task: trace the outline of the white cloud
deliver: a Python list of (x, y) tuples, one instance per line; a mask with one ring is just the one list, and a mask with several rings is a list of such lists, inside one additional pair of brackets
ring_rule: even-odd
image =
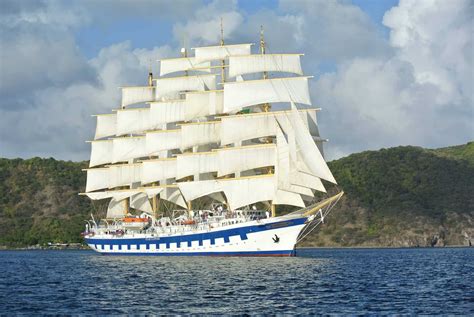
[(224, 38), (228, 39), (232, 37), (234, 31), (243, 23), (244, 19), (241, 13), (238, 12), (237, 3), (236, 1), (222, 1), (216, 0), (212, 2), (196, 11), (194, 17), (185, 23), (178, 23), (174, 25), (173, 32), (175, 37), (181, 44), (184, 39), (186, 42), (186, 46), (204, 45), (211, 44), (218, 44), (221, 36), (220, 25), (221, 18), (222, 18), (223, 24)]
[(384, 18), (384, 24), (391, 29), (390, 42), (392, 46), (393, 56), (358, 59), (351, 60), (339, 66), (337, 73), (323, 75), (316, 85), (313, 98), (327, 107), (328, 114), (327, 121), (323, 121), (323, 130), (333, 135), (328, 154), (334, 157), (356, 151), (406, 144), (411, 144), (431, 147), (444, 146), (466, 142), (474, 138), (473, 111), (472, 35), (472, 3), (465, 1), (401, 1), (399, 5), (387, 12)]
[(0, 135), (9, 136), (0, 140), (1, 155), (11, 157), (19, 153), (23, 156), (53, 156), (57, 158), (76, 160), (87, 159), (90, 146), (84, 142), (92, 139), (95, 128), (95, 119), (91, 114), (110, 113), (112, 109), (117, 109), (120, 101), (120, 86), (145, 84), (147, 80), (148, 64), (148, 59), (153, 56), (153, 60), (170, 55), (171, 50), (168, 46), (162, 47), (156, 47), (150, 50), (142, 49), (132, 49), (129, 42), (124, 42), (102, 49), (96, 58), (88, 61), (88, 65), (95, 71), (98, 77), (97, 82), (82, 82), (70, 84), (66, 87), (49, 87), (35, 92), (33, 96), (34, 106), (20, 112), (0, 110)]
[(97, 56), (89, 60), (84, 58), (75, 41), (75, 31), (86, 25), (95, 25), (132, 17), (160, 18), (174, 21), (173, 33), (175, 41), (180, 44), (185, 36), (188, 46), (217, 44), (220, 38), (220, 16), (223, 20), (226, 43), (249, 42), (258, 44), (260, 24), (264, 25), (268, 52), (302, 52), (305, 73), (317, 75), (322, 65), (338, 63), (333, 73), (324, 73), (314, 79), (311, 87), (313, 103), (323, 108), (319, 120), (323, 136), (331, 139), (326, 152), (331, 159), (357, 151), (406, 144), (429, 146), (433, 147), (461, 143), (473, 138), (473, 25), (472, 1), (402, 1), (385, 15), (383, 23), (391, 30), (388, 40), (360, 8), (345, 1), (281, 1), (275, 10), (263, 9), (247, 13), (240, 10), (236, 1), (213, 1), (199, 7), (196, 2), (179, 1), (174, 7), (166, 3), (144, 0), (140, 3), (125, 1), (72, 1), (66, 7), (64, 2), (49, 1), (43, 2), (3, 1), (0, 16), (1, 62), (0, 115), (0, 156), (51, 156), (76, 160), (87, 158), (88, 145), (82, 142), (92, 137), (95, 123), (92, 113), (106, 113), (119, 104), (119, 86), (145, 84), (149, 60), (178, 55), (176, 49), (167, 46), (144, 49), (132, 48), (129, 42), (118, 43), (101, 49)]

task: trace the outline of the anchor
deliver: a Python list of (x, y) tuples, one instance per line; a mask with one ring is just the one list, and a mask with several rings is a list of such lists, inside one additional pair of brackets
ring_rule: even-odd
[(280, 239), (275, 233), (275, 237), (272, 237), (272, 239), (274, 242), (275, 243), (279, 243)]

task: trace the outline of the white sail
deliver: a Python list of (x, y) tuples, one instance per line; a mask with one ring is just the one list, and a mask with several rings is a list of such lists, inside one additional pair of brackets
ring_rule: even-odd
[(155, 186), (152, 186), (148, 187), (141, 187), (140, 189), (147, 194), (148, 198), (151, 199), (161, 193), (164, 189), (164, 187)]
[(115, 219), (122, 218), (125, 216), (126, 210), (126, 203), (124, 199), (120, 199), (112, 198), (108, 205), (107, 213), (106, 218), (109, 219)]
[(175, 99), (177, 100), (172, 100), (157, 102), (150, 103), (150, 122), (157, 126), (162, 125), (166, 123), (178, 122), (187, 120), (186, 111), (187, 105), (186, 100), (182, 99)]
[(195, 57), (185, 57), (181, 58), (176, 58), (164, 59), (160, 60), (160, 76), (162, 76), (173, 73), (182, 71), (195, 70), (203, 72), (210, 72), (210, 62), (197, 62)]
[(235, 45), (211, 46), (205, 47), (201, 47), (193, 48), (195, 51), (195, 58), (197, 62), (201, 62), (215, 60), (221, 60), (225, 59), (230, 56), (241, 55), (249, 55), (251, 52), (251, 44), (237, 44)]
[(96, 192), (86, 193), (87, 196), (92, 200), (98, 200), (110, 198), (113, 197), (106, 191), (102, 192)]
[(112, 198), (116, 199), (117, 201), (125, 199), (130, 197), (133, 195), (140, 193), (142, 191), (135, 189), (131, 189), (129, 190), (116, 190), (106, 191), (96, 192), (86, 193), (86, 194), (90, 199), (95, 200), (99, 200), (103, 199)]
[(109, 163), (111, 163), (113, 159), (112, 152), (113, 154), (113, 140), (101, 140), (97, 141), (91, 141), (91, 154), (90, 158), (89, 167), (92, 167)]
[(229, 77), (233, 77), (245, 74), (261, 72), (280, 72), (293, 73), (303, 75), (301, 67), (300, 58), (301, 54), (258, 54), (254, 55), (249, 55), (233, 56), (229, 57)]
[(112, 136), (116, 134), (116, 114), (105, 114), (103, 115), (97, 115), (97, 123), (95, 135), (94, 140), (100, 139), (106, 137)]
[(181, 182), (177, 184), (180, 190), (184, 197), (187, 201), (191, 201), (198, 198), (222, 191), (222, 185), (220, 180), (204, 180), (206, 181), (201, 181)]
[(146, 193), (139, 193), (130, 197), (130, 208), (132, 208), (152, 214), (153, 212), (151, 205), (149, 201), (148, 196)]
[(147, 156), (146, 147), (146, 142), (145, 137), (141, 136), (139, 137), (122, 137), (113, 139), (113, 163), (121, 162), (123, 161), (127, 161), (130, 159), (139, 158)]
[(185, 124), (181, 125), (182, 135), (181, 145), (181, 149), (184, 149), (199, 145), (202, 145), (212, 143), (220, 143), (220, 121), (210, 121), (208, 122), (204, 122)]
[(308, 86), (308, 77), (290, 77), (288, 78), (281, 78), (254, 80), (239, 82), (231, 82), (225, 83), (224, 90), (224, 112), (230, 112), (234, 110), (265, 103), (278, 102), (291, 102), (309, 105), (311, 104)]
[(233, 211), (241, 207), (263, 201), (274, 200), (276, 189), (275, 179), (273, 175), (271, 176), (246, 177), (238, 179), (224, 180), (220, 181), (224, 192), (227, 198), (228, 204)]
[(187, 209), (187, 205), (185, 200), (178, 187), (166, 187), (160, 194), (160, 199), (162, 199), (173, 203), (183, 208)]
[(146, 153), (149, 155), (156, 155), (161, 151), (177, 149), (181, 147), (181, 129), (174, 129), (172, 130), (163, 130), (150, 132), (146, 133), (145, 139), (146, 147)]
[(243, 171), (268, 166), (274, 166), (276, 162), (276, 147), (274, 144), (264, 145), (247, 146), (239, 147), (231, 147), (218, 150), (218, 176), (221, 176)]
[(282, 130), (278, 127), (276, 140), (277, 146), (277, 164), (275, 167), (275, 172), (277, 180), (277, 188), (284, 190), (290, 189), (291, 184), (290, 181), (290, 176), (292, 173), (292, 169), (290, 154), (290, 150), (288, 142)]
[(297, 206), (303, 208), (305, 207), (305, 204), (300, 194), (295, 193), (282, 190), (277, 190), (277, 191), (273, 200), (272, 199), (272, 204), (277, 205), (286, 205)]
[(93, 169), (87, 169), (87, 171), (86, 192), (89, 192), (94, 191), (100, 189), (108, 188), (109, 186), (109, 169), (107, 168), (95, 168)]
[(301, 117), (296, 110), (287, 115), (290, 122), (295, 133), (296, 141), (299, 148), (304, 161), (311, 171), (311, 174), (320, 178), (336, 184), (336, 182), (324, 159), (319, 151), (312, 138), (307, 127), (305, 126)]
[(147, 184), (159, 181), (162, 181), (167, 179), (176, 177), (176, 158), (163, 158), (165, 159), (148, 160), (142, 162), (141, 176), (141, 180), (142, 184)]
[(299, 111), (302, 119), (313, 137), (318, 137), (320, 136), (319, 131), (317, 120), (317, 111), (320, 109), (307, 109), (304, 111)]
[(117, 129), (116, 136), (128, 134), (141, 133), (144, 131), (154, 129), (160, 126), (157, 124), (152, 124), (150, 116), (150, 108), (133, 108), (129, 109), (117, 110)]
[(177, 156), (177, 173), (176, 178), (179, 179), (184, 177), (198, 174), (214, 172), (217, 171), (218, 166), (217, 153), (215, 152), (197, 152), (195, 153), (188, 153)]
[[(277, 111), (273, 112), (264, 112), (241, 115), (221, 116), (221, 144), (225, 145), (251, 139), (272, 136), (276, 136), (278, 127), (280, 122), (277, 123), (275, 119), (286, 120), (283, 124), (291, 127), (288, 120), (286, 118), (287, 111)], [(309, 124), (307, 118), (309, 112), (310, 118), (316, 110), (311, 109), (309, 110), (301, 110), (299, 111), (302, 118), (305, 118), (304, 123)]]
[[(314, 196), (315, 191), (326, 192), (322, 179), (336, 183), (322, 155), (322, 145), (324, 141), (320, 135), (315, 109), (298, 111), (294, 104), (311, 105), (307, 77), (303, 75), (300, 58), (302, 54), (263, 54), (251, 55), (251, 44), (195, 47), (195, 56), (161, 60), (160, 76), (186, 71), (186, 76), (153, 79), (155, 86), (122, 88), (122, 108), (115, 114), (98, 116), (95, 137), (91, 144), (90, 168), (124, 161), (129, 164), (116, 164), (87, 170), (86, 195), (95, 200), (111, 198), (107, 217), (115, 218), (122, 217), (126, 211), (125, 198), (130, 200), (129, 208), (152, 213), (149, 199), (157, 196), (187, 209), (190, 201), (205, 196), (225, 202), (232, 211), (259, 202), (271, 201), (274, 205), (291, 205), (303, 208)], [(224, 82), (222, 90), (216, 90), (217, 73), (211, 73), (212, 68), (220, 66), (222, 60), (229, 60), (226, 66), (228, 75), (235, 78), (235, 82)], [(273, 72), (295, 74), (299, 77), (290, 77), (255, 80), (244, 80), (243, 75), (261, 72)], [(262, 104), (291, 102), (292, 111), (260, 112)], [(235, 114), (248, 107), (253, 107), (249, 114)], [(139, 103), (146, 103), (150, 106), (123, 108)], [(185, 181), (188, 176), (194, 176), (194, 181)], [(231, 175), (235, 178), (215, 178)], [(266, 172), (266, 167), (274, 167)], [(124, 186), (131, 189), (118, 189)], [(193, 153), (187, 152), (192, 147)], [(116, 137), (108, 140), (103, 138)]]
[(138, 86), (136, 87), (122, 87), (122, 98), (121, 107), (123, 108), (129, 105), (140, 103), (153, 101), (155, 97), (155, 86)]
[(247, 115), (239, 115), (223, 117), (221, 119), (221, 144), (224, 145), (261, 137), (265, 137), (275, 135), (277, 126), (274, 116), (271, 112), (267, 113)]
[(297, 171), (290, 175), (290, 182), (291, 184), (309, 188), (312, 189), (322, 192), (326, 193), (326, 189), (322, 183), (321, 179), (313, 175), (298, 171)]
[(156, 82), (156, 100), (174, 99), (178, 99), (180, 92), (189, 91), (194, 91), (215, 90), (216, 86), (216, 75), (213, 74), (209, 75), (202, 75), (190, 76), (178, 77), (164, 78), (154, 79)]
[(122, 186), (129, 186), (133, 183), (137, 183), (141, 181), (141, 164), (123, 164), (119, 165), (113, 165), (109, 166), (108, 181), (108, 187), (111, 188)]
[(197, 118), (204, 115), (208, 115), (223, 114), (223, 107), (224, 99), (223, 90), (211, 90), (213, 91), (194, 92), (186, 93), (186, 102), (189, 108), (194, 110), (192, 113), (188, 111), (188, 116), (186, 120)]

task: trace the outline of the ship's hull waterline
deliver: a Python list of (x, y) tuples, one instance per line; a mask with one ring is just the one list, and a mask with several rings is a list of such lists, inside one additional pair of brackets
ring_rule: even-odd
[(161, 236), (148, 234), (129, 234), (119, 237), (114, 237), (110, 235), (85, 236), (85, 241), (92, 249), (104, 255), (133, 255), (168, 256), (295, 256), (295, 246), (300, 233), (307, 223), (307, 216), (295, 218), (278, 217), (260, 220), (204, 231), (190, 231), (172, 235)]

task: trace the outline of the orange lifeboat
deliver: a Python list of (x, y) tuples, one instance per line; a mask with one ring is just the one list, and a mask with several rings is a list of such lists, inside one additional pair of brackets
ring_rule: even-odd
[(141, 230), (148, 226), (148, 225), (151, 221), (152, 220), (148, 218), (130, 217), (126, 217), (122, 219), (122, 224), (125, 229), (137, 230)]
[(125, 223), (148, 223), (148, 218), (140, 218), (130, 217), (126, 217), (121, 220)]
[(194, 225), (196, 222), (193, 220), (185, 220), (181, 223), (183, 223), (183, 225)]

